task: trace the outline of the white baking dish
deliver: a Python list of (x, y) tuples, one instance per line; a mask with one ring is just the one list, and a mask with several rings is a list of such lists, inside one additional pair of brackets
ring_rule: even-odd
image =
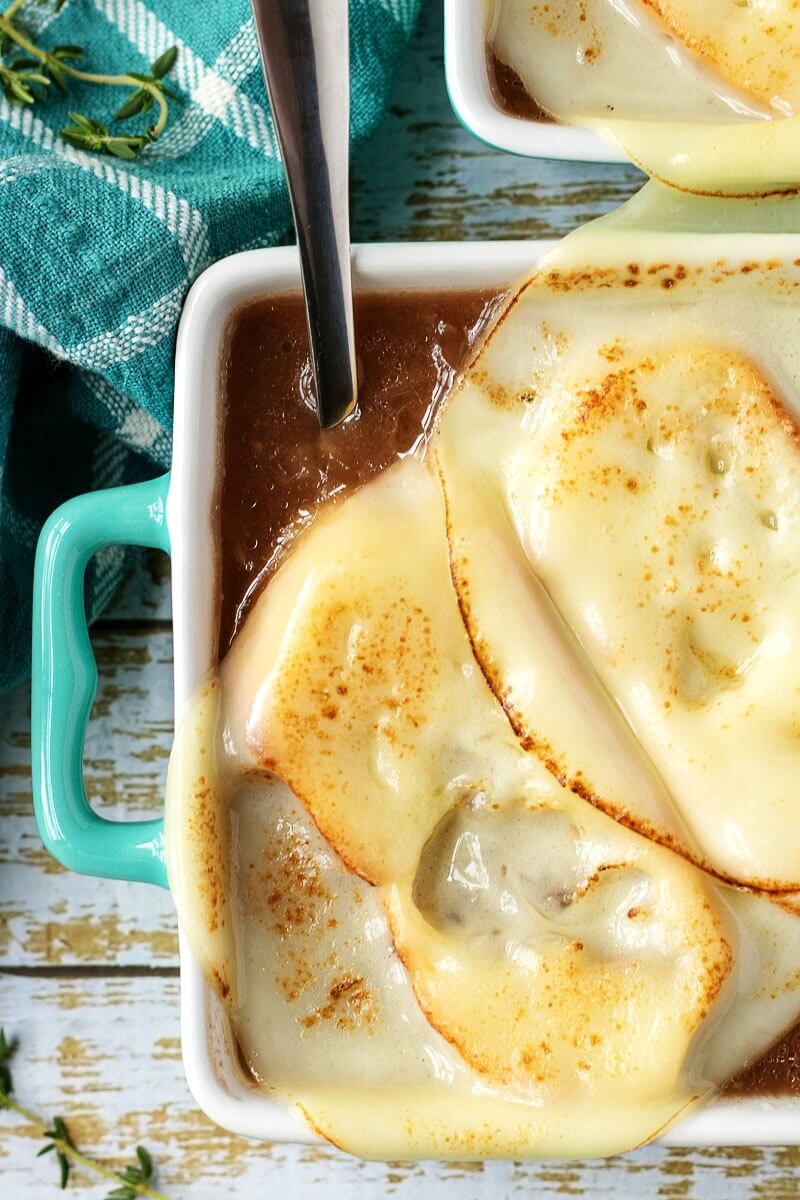
[(627, 157), (590, 131), (579, 127), (517, 118), (503, 111), (493, 96), (487, 71), (485, 17), (485, 0), (444, 0), (445, 36), (445, 65), (447, 88), (454, 111), (466, 128), (477, 137), (495, 148), (527, 157), (612, 163), (627, 162)]
[[(281, 292), (299, 287), (298, 258), (293, 247), (243, 253), (212, 266), (193, 287), (183, 310), (177, 345), (173, 471), (165, 510), (172, 556), (176, 720), (195, 689), (214, 666), (216, 617), (213, 524), (214, 489), (219, 460), (218, 363), (221, 334), (227, 317), (240, 303), (260, 294)], [(91, 549), (115, 539), (96, 524), (114, 525), (120, 542), (126, 529), (114, 512), (125, 507), (120, 488), (117, 505), (114, 493), (100, 493), (71, 502), (53, 515), (43, 534), (37, 578), (37, 646), (34, 653), (34, 789), (42, 838), (57, 858), (76, 869), (114, 877), (163, 882), (163, 832), (158, 822), (120, 824), (105, 822), (89, 812), (82, 786), (66, 801), (57, 793), (68, 791), (60, 761), (69, 757), (70, 746), (48, 759), (54, 740), (49, 694), (65, 690), (55, 676), (69, 672), (60, 660), (80, 657), (68, 646), (55, 656), (49, 649), (59, 594), (69, 590), (69, 580), (54, 571), (54, 542), (75, 535), (79, 553), (64, 570), (87, 560)], [(180, 936), (182, 1053), (188, 1080), (198, 1104), (216, 1123), (233, 1132), (258, 1139), (311, 1143), (319, 1139), (282, 1107), (246, 1085), (226, 1035), (225, 1020), (214, 991), (207, 985), (185, 936)], [(361, 288), (494, 287), (500, 288), (529, 271), (550, 243), (393, 244), (356, 247), (353, 253), (354, 283)], [(663, 1140), (668, 1145), (750, 1144), (800, 1144), (800, 1099), (775, 1101), (753, 1100), (714, 1104), (671, 1130)], [(162, 480), (143, 486), (148, 521), (163, 532), (126, 538), (165, 546)], [(77, 727), (89, 714), (94, 680), (78, 672), (70, 718)], [(89, 532), (79, 530), (87, 503), (98, 513)], [(127, 842), (126, 852), (98, 845), (106, 836)]]

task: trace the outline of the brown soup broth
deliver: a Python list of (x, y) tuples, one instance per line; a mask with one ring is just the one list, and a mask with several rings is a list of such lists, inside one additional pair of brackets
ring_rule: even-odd
[(354, 297), (359, 379), (358, 410), (339, 427), (321, 433), (317, 422), (303, 302), (299, 293), (260, 298), (244, 304), (230, 317), (223, 338), (220, 380), (223, 418), (221, 487), (219, 494), (221, 544), (219, 650), (223, 656), (248, 609), (292, 542), (322, 503), (342, 497), (371, 479), (427, 438), (436, 410), (504, 298), (498, 289), (442, 289), (364, 292)]
[(556, 123), (552, 114), (545, 110), (527, 90), (521, 78), (515, 70), (498, 58), (491, 46), (487, 46), (486, 57), (487, 76), (491, 93), (496, 105), (508, 115), (523, 120), (550, 123)]
[(729, 1081), (723, 1090), (723, 1095), (732, 1098), (755, 1096), (800, 1096), (800, 1024), (786, 1034), (764, 1055)]
[[(302, 296), (298, 293), (259, 298), (243, 305), (231, 315), (224, 334), (221, 361), (222, 460), (219, 493), (219, 648), (223, 656), (245, 615), (297, 535), (310, 523), (317, 508), (360, 487), (427, 438), (437, 409), (501, 305), (505, 294), (488, 288), (360, 292), (355, 298), (359, 375), (359, 405), (356, 413), (337, 429), (322, 432), (318, 429)], [(730, 1097), (800, 1094), (800, 1025), (727, 1085), (723, 1093)]]

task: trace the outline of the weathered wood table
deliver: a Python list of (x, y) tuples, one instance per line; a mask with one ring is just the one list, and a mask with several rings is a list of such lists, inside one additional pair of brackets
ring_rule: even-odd
[[(0, 1023), (20, 1039), (15, 1072), (19, 1100), (44, 1114), (62, 1113), (80, 1144), (115, 1166), (123, 1164), (136, 1141), (145, 1142), (158, 1162), (158, 1186), (171, 1197), (198, 1200), (262, 1196), (293, 1200), (390, 1195), (418, 1200), (472, 1200), (519, 1195), (718, 1200), (784, 1200), (800, 1196), (800, 1149), (667, 1150), (655, 1147), (605, 1162), (558, 1164), (365, 1164), (332, 1150), (249, 1143), (221, 1132), (197, 1111), (184, 1080), (179, 1048), (176, 922), (169, 896), (157, 889), (88, 879), (62, 871), (44, 852), (34, 827), (30, 789), (28, 690), (0, 699)], [(354, 231), (358, 240), (550, 237), (559, 235), (626, 199), (641, 181), (633, 168), (524, 161), (486, 149), (461, 129), (448, 106), (443, 77), (439, 0), (426, 0), (417, 32), (399, 73), (390, 113), (354, 166)], [(100, 810), (117, 818), (151, 815), (160, 810), (172, 731), (171, 642), (167, 565), (154, 558), (140, 570), (93, 633), (101, 683), (86, 748), (88, 791)], [(0, 1112), (0, 1197), (4, 1200), (43, 1200), (56, 1194), (53, 1158), (36, 1159), (32, 1129)], [(76, 1172), (70, 1187), (75, 1195), (100, 1198), (108, 1188)]]

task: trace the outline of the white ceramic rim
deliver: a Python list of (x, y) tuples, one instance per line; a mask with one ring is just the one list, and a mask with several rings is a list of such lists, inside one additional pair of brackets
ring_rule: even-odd
[(504, 112), (495, 101), (489, 83), (486, 66), (486, 48), (482, 0), (444, 0), (445, 66), (447, 88), (454, 111), (467, 130), (492, 147), (521, 156), (604, 163), (621, 163), (629, 161), (624, 154), (610, 146), (594, 133), (584, 128), (516, 118)]
[[(260, 295), (299, 288), (299, 265), (295, 247), (239, 253), (212, 266), (195, 283), (185, 303), (177, 338), (173, 468), (167, 510), (171, 541), (176, 722), (194, 690), (213, 666), (216, 615), (214, 597), (213, 493), (217, 464), (218, 355), (223, 326), (229, 314), (242, 302)], [(218, 1125), (238, 1135), (278, 1142), (318, 1143), (320, 1139), (283, 1106), (243, 1085), (223, 1038), (220, 1005), (206, 982), (185, 936), (180, 932), (182, 1053), (188, 1084), (200, 1108)], [(402, 243), (356, 246), (353, 250), (353, 274), (356, 287), (502, 287), (528, 272), (553, 243), (541, 242)], [(800, 1100), (749, 1100), (712, 1104), (671, 1129), (661, 1142), (675, 1146), (800, 1144)]]

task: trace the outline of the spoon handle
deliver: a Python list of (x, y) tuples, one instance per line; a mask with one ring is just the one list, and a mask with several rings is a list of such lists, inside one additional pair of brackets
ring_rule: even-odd
[(300, 256), (312, 362), (316, 382), (318, 415), (323, 429), (340, 423), (356, 407), (357, 391), (349, 233), (348, 169), (350, 100), (349, 90), (348, 0), (252, 0), (268, 93), (288, 183)]

